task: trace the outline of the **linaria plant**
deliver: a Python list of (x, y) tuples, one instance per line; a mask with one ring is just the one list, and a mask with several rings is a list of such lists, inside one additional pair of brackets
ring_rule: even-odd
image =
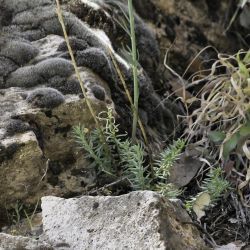
[[(167, 181), (170, 169), (184, 147), (184, 141), (180, 140), (176, 142), (161, 154), (158, 161), (155, 162), (154, 175), (153, 179), (148, 172), (148, 167), (146, 163), (144, 146), (140, 143), (134, 143), (124, 134), (119, 134), (119, 127), (115, 122), (112, 109), (111, 108), (106, 111), (100, 113), (98, 119), (103, 125), (103, 133), (106, 139), (107, 144), (111, 153), (111, 158), (109, 154), (106, 154), (100, 139), (98, 128), (91, 131), (87, 128), (83, 126), (76, 126), (74, 129), (74, 137), (79, 146), (85, 150), (86, 157), (92, 159), (93, 163), (100, 173), (102, 172), (106, 174), (116, 176), (118, 179), (117, 172), (121, 172), (122, 177), (127, 177), (131, 184), (132, 190), (154, 190), (168, 197), (174, 197), (180, 194), (179, 190), (169, 183)], [(117, 166), (120, 170), (118, 171)]]

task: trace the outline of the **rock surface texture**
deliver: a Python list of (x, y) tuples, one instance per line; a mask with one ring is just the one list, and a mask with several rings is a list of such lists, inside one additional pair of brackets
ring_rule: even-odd
[(185, 210), (179, 205), (166, 200), (161, 196), (154, 192), (146, 191), (144, 192), (135, 192), (117, 197), (112, 197), (108, 196), (104, 197), (96, 197), (86, 196), (79, 198), (65, 199), (49, 196), (42, 198), (42, 207), (44, 238), (54, 247), (61, 245), (68, 249), (76, 250), (81, 249), (132, 249), (172, 249), (177, 250), (190, 249), (207, 249), (200, 237), (197, 229), (193, 225), (182, 223), (191, 221)]
[(0, 250), (51, 250), (55, 249), (45, 242), (37, 240), (32, 239), (27, 237), (18, 236), (14, 236), (2, 233), (0, 233)]
[[(0, 233), (0, 250), (7, 250), (19, 249), (26, 250), (47, 250), (51, 249), (60, 250), (81, 250), (85, 249), (102, 250), (129, 249), (133, 250), (142, 249), (159, 249), (181, 250), (185, 249), (194, 250), (204, 250), (208, 249), (200, 236), (196, 227), (191, 224), (188, 224), (191, 220), (188, 214), (181, 206), (178, 200), (174, 201), (167, 200), (157, 193), (149, 191), (137, 191), (129, 194), (118, 196), (83, 196), (79, 198), (75, 198), (65, 199), (53, 196), (47, 196), (42, 198), (42, 214), (36, 214), (30, 222), (23, 222), (6, 230), (5, 233)], [(15, 233), (26, 231), (32, 222), (32, 232), (28, 233), (26, 237), (9, 235)]]
[[(94, 185), (96, 181), (95, 171), (88, 168), (89, 164), (83, 158), (72, 139), (72, 127), (80, 123), (92, 129), (95, 125), (88, 110), (70, 59), (56, 12), (55, 0), (41, 0), (37, 1), (23, 0), (0, 0), (0, 7), (0, 181), (0, 213), (14, 206), (18, 200), (25, 204), (35, 204), (42, 195), (48, 194), (61, 196), (84, 192), (90, 185)], [(126, 9), (126, 5), (117, 6), (117, 1), (97, 1), (94, 5), (87, 1), (64, 1), (63, 7), (65, 23), (71, 44), (87, 94), (97, 114), (109, 107), (113, 107), (122, 129), (130, 131), (131, 116), (130, 106), (123, 88), (110, 56), (111, 50), (124, 76), (130, 90), (132, 91), (132, 73), (128, 63), (114, 50), (123, 44), (112, 44), (118, 40), (117, 24), (108, 11)], [(155, 70), (159, 61), (159, 47), (154, 33), (136, 14), (136, 21), (141, 62), (139, 79), (140, 87), (140, 113), (143, 114), (142, 120), (152, 144), (160, 147), (163, 139), (172, 132), (176, 117), (169, 108), (165, 107), (161, 102), (161, 98), (156, 94), (150, 75)], [(107, 36), (109, 29), (114, 31), (112, 37)], [(90, 20), (95, 20), (91, 25)]]

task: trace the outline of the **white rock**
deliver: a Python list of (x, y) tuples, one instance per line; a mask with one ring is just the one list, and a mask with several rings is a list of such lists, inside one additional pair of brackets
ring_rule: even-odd
[(148, 191), (141, 192), (133, 192), (129, 194), (116, 197), (104, 196), (90, 197), (92, 196), (86, 196), (79, 198), (66, 199), (49, 196), (42, 198), (42, 208), (44, 235), (42, 236), (54, 247), (64, 245), (73, 250), (86, 249), (167, 249), (190, 249), (206, 249), (201, 239), (197, 230), (190, 225), (182, 225), (179, 221), (190, 221), (186, 211), (176, 204), (172, 204), (161, 196), (154, 192)]

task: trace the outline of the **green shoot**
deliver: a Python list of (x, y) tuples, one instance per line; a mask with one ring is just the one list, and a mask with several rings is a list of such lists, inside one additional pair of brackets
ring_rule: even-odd
[(185, 145), (185, 141), (180, 139), (179, 139), (172, 145), (164, 151), (161, 153), (160, 158), (161, 159), (156, 162), (156, 167), (154, 168), (156, 177), (160, 179), (166, 180), (169, 176), (171, 167), (172, 167), (175, 160), (176, 160), (183, 149)]
[(128, 0), (129, 19), (130, 23), (130, 33), (132, 49), (132, 68), (133, 72), (134, 90), (134, 103), (133, 116), (132, 135), (132, 141), (134, 144), (136, 137), (136, 131), (138, 120), (138, 112), (139, 92), (138, 75), (137, 64), (138, 66), (137, 57), (136, 39), (135, 32), (134, 13), (133, 11), (132, 0)]
[(217, 167), (218, 168), (211, 169), (211, 171), (209, 173), (207, 178), (203, 181), (202, 186), (202, 190), (207, 192), (210, 196), (211, 197), (211, 201), (214, 202), (224, 194), (226, 190), (228, 190), (230, 186), (230, 184), (227, 180), (223, 178), (222, 173), (223, 173), (221, 168)]
[(145, 170), (143, 165), (144, 163), (144, 151), (142, 145), (138, 144), (133, 144), (128, 140), (127, 140), (121, 144), (121, 155), (122, 163), (124, 164), (125, 168), (125, 174), (128, 178), (132, 184), (133, 189), (136, 190), (143, 190), (150, 189), (150, 180), (148, 175), (145, 175)]
[(90, 132), (88, 129), (83, 127), (79, 125), (73, 128), (73, 132), (75, 140), (80, 147), (86, 151), (86, 156), (94, 161), (95, 165), (99, 170), (104, 172), (109, 175), (113, 175), (112, 172), (112, 163), (111, 165), (112, 159), (110, 158), (110, 154), (105, 154), (104, 146), (101, 142), (99, 137), (100, 131), (97, 129)]
[(153, 175), (147, 173), (148, 166), (145, 166), (145, 153), (143, 145), (139, 143), (134, 143), (123, 134), (119, 134), (119, 125), (116, 124), (112, 109), (111, 108), (106, 111), (101, 112), (98, 116), (98, 120), (104, 125), (102, 133), (103, 133), (112, 156), (106, 154), (99, 136), (100, 131), (97, 129), (90, 131), (86, 128), (80, 126), (74, 127), (74, 137), (79, 146), (86, 151), (86, 156), (92, 160), (96, 168), (101, 172), (115, 176), (117, 168), (121, 169), (121, 174), (129, 180), (133, 190), (155, 190), (166, 197), (171, 198), (178, 196), (180, 194), (180, 190), (176, 189), (173, 184), (167, 183), (167, 179), (170, 169), (185, 145), (185, 143), (182, 139), (177, 141), (160, 155), (160, 160), (155, 163)]

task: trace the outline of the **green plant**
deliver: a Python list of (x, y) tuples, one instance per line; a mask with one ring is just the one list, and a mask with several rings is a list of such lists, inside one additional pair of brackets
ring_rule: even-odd
[(26, 210), (23, 203), (20, 203), (20, 201), (17, 201), (14, 207), (9, 211), (8, 212), (8, 216), (11, 223), (17, 225), (15, 226), (20, 226), (21, 222), (24, 217), (26, 217), (28, 223), (30, 227), (31, 230), (32, 228), (32, 224), (31, 222), (32, 218), (30, 219)]
[(76, 126), (73, 131), (76, 142), (87, 152), (87, 157), (93, 159), (96, 167), (101, 171), (110, 174), (114, 175), (115, 171), (118, 165), (123, 171), (124, 175), (126, 175), (130, 181), (132, 185), (133, 189), (138, 190), (138, 189), (142, 190), (147, 189), (148, 185), (148, 179), (145, 174), (145, 170), (143, 166), (144, 160), (144, 149), (142, 145), (138, 144), (132, 144), (131, 140), (125, 138), (126, 135), (122, 135), (118, 134), (118, 125), (115, 124), (115, 120), (112, 109), (110, 107), (108, 111), (104, 111), (99, 114), (98, 120), (104, 124), (102, 133), (104, 134), (109, 149), (112, 154), (110, 155), (105, 154), (102, 143), (99, 138), (99, 130), (97, 129), (90, 131), (86, 128), (80, 126)]
[[(191, 97), (195, 100), (200, 102), (200, 107), (196, 108), (187, 118), (188, 129), (187, 130), (187, 143), (193, 142), (204, 150), (202, 157), (204, 161), (209, 162), (211, 169), (208, 175), (201, 184), (202, 192), (193, 197), (187, 204), (188, 209), (193, 208), (199, 219), (204, 215), (204, 208), (216, 202), (221, 195), (226, 192), (229, 186), (229, 182), (223, 178), (222, 171), (228, 164), (234, 166), (237, 170), (240, 165), (244, 168), (243, 173), (247, 172), (250, 156), (249, 144), (250, 134), (250, 106), (249, 102), (250, 94), (250, 51), (240, 51), (232, 56), (222, 55), (218, 54), (218, 60), (212, 65), (210, 74), (205, 76), (201, 75), (201, 71), (193, 77), (196, 78), (195, 85), (202, 81), (206, 82), (205, 86), (201, 88), (196, 97)], [(211, 168), (212, 165), (216, 166), (220, 164), (222, 168)], [(191, 103), (188, 99), (186, 104)]]
[(182, 194), (182, 190), (178, 189), (176, 186), (171, 183), (166, 183), (160, 182), (155, 185), (155, 189), (153, 189), (162, 195), (170, 199), (172, 198), (176, 198), (178, 196)]
[(32, 216), (30, 217), (26, 211), (25, 209), (24, 212), (27, 222), (29, 226), (29, 227), (31, 231), (33, 227), (32, 222)]
[(132, 136), (132, 140), (134, 143), (136, 135), (136, 130), (138, 119), (138, 107), (139, 93), (138, 76), (137, 65), (138, 67), (137, 55), (136, 42), (135, 31), (134, 16), (133, 9), (132, 0), (128, 0), (129, 19), (130, 21), (130, 32), (132, 51), (132, 67), (133, 71), (134, 87), (134, 102), (133, 119)]
[(217, 202), (219, 198), (225, 194), (230, 188), (230, 184), (223, 176), (223, 172), (221, 168), (219, 167), (215, 167), (217, 168), (212, 168), (203, 181), (201, 187), (202, 192), (198, 193), (196, 196), (192, 197), (186, 202), (185, 206), (188, 211), (190, 211), (193, 209), (199, 220), (202, 216), (206, 215), (205, 214), (204, 210), (208, 207), (213, 205)]
[(144, 162), (144, 150), (142, 145), (138, 143), (139, 144), (132, 144), (132, 142), (128, 140), (124, 141), (126, 142), (121, 143), (120, 147), (121, 153), (121, 160), (124, 165), (126, 170), (124, 173), (128, 178), (131, 182), (134, 190), (143, 190), (150, 189), (150, 183), (151, 181), (149, 176), (150, 175), (145, 173)]
[(223, 172), (221, 168), (220, 167), (216, 167), (216, 168), (211, 169), (207, 176), (202, 183), (201, 189), (209, 194), (211, 198), (211, 203), (213, 203), (217, 201), (229, 188), (230, 187), (230, 183), (223, 177)]
[(174, 162), (177, 160), (185, 145), (185, 141), (181, 139), (179, 139), (176, 141), (161, 153), (159, 158), (160, 159), (155, 162), (154, 172), (155, 170), (155, 177), (157, 181), (155, 185), (154, 190), (165, 196), (169, 198), (174, 198), (178, 196), (183, 192), (174, 186), (172, 183), (168, 183), (168, 178), (170, 175), (170, 171), (173, 166)]
[(100, 131), (101, 130), (97, 129), (90, 131), (86, 128), (80, 125), (74, 127), (73, 130), (75, 140), (81, 148), (85, 150), (87, 154), (86, 153), (87, 158), (88, 158), (92, 159), (99, 170), (104, 172), (110, 175), (112, 175), (113, 170), (112, 169), (112, 163), (111, 154), (106, 154), (103, 145), (100, 141)]
[(123, 176), (127, 177), (131, 184), (133, 190), (155, 190), (164, 195), (170, 197), (178, 196), (180, 193), (174, 186), (167, 183), (167, 178), (169, 175), (169, 171), (175, 161), (183, 148), (185, 144), (183, 140), (179, 140), (162, 153), (159, 160), (155, 164), (154, 170), (155, 170), (153, 177), (147, 172), (148, 166), (145, 166), (145, 151), (143, 145), (140, 143), (134, 143), (123, 134), (119, 134), (119, 125), (116, 124), (112, 109), (110, 108), (106, 111), (101, 112), (98, 116), (98, 120), (103, 124), (104, 124), (102, 132), (106, 138), (106, 142), (112, 155), (106, 155), (102, 144), (100, 140), (98, 128), (91, 131), (83, 126), (76, 126), (73, 131), (76, 142), (86, 151), (86, 157), (92, 159), (95, 166), (101, 172), (115, 176), (118, 168), (121, 169)]
[(156, 177), (160, 179), (166, 180), (169, 176), (170, 172), (170, 168), (172, 167), (175, 160), (176, 160), (183, 149), (185, 145), (185, 141), (181, 139), (179, 139), (176, 141), (166, 149), (160, 154), (160, 159), (156, 161), (155, 168), (154, 167)]
[[(133, 74), (133, 102), (131, 105), (132, 110), (133, 114), (132, 133), (132, 142), (135, 143), (136, 137), (136, 132), (139, 114), (138, 113), (139, 94), (138, 71), (138, 53), (136, 43), (135, 24), (134, 15), (134, 11), (133, 7), (132, 0), (128, 0), (128, 15), (126, 12), (123, 8), (119, 2), (112, 3), (117, 7), (118, 7), (122, 14), (123, 15), (119, 16), (115, 19), (118, 25), (123, 29), (130, 39), (131, 43), (131, 46), (127, 46), (123, 48), (122, 53), (124, 58), (128, 61), (131, 66)], [(117, 70), (116, 64), (115, 67), (118, 73), (119, 77), (122, 78), (119, 73), (120, 69)], [(127, 94), (128, 98), (130, 98), (130, 94), (128, 92)], [(123, 84), (123, 79), (121, 79), (121, 80)], [(125, 89), (126, 91), (126, 87), (125, 85)], [(141, 124), (140, 127), (142, 127)], [(132, 101), (131, 99), (130, 102)]]
[(14, 213), (12, 215), (12, 220), (14, 223), (15, 224), (20, 224), (21, 220), (21, 216), (22, 218), (21, 214), (24, 208), (23, 209), (23, 204), (20, 204), (19, 201), (17, 201), (14, 208)]

